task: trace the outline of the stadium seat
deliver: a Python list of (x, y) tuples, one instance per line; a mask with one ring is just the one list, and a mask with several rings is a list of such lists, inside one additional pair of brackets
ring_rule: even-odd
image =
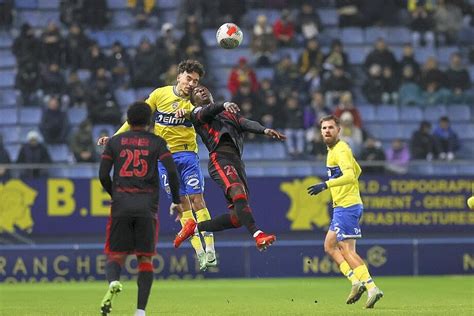
[(459, 52), (459, 48), (454, 46), (445, 46), (443, 47), (439, 47), (437, 51), (437, 55), (439, 63), (446, 65), (450, 64), (449, 63), (450, 57), (452, 53)]
[(301, 48), (282, 48), (277, 51), (277, 58), (280, 59), (288, 55), (289, 55), (294, 63), (297, 63), (299, 58), (302, 53), (303, 49)]
[(471, 81), (474, 80), (474, 65), (470, 65), (469, 67), (468, 65), (468, 70)]
[(321, 22), (323, 26), (334, 26), (338, 25), (339, 19), (338, 14), (336, 9), (332, 8), (328, 8), (324, 9), (318, 9), (318, 13), (321, 19)]
[(257, 79), (260, 81), (264, 79), (273, 79), (274, 75), (274, 69), (270, 67), (268, 68), (256, 68), (256, 71)]
[(401, 135), (400, 133), (401, 138), (406, 140), (410, 139), (414, 131), (415, 132), (419, 127), (419, 122), (413, 123), (415, 122), (411, 123), (399, 123), (401, 128), (400, 131)]
[(134, 26), (135, 20), (134, 16), (133, 16), (131, 11), (115, 11), (113, 14), (112, 20), (111, 24), (116, 27), (119, 28), (129, 28)]
[(405, 27), (388, 27), (390, 28), (386, 28), (387, 33), (386, 42), (391, 45), (396, 44), (400, 44), (411, 43), (412, 37), (411, 38), (411, 33), (409, 29)]
[(9, 71), (0, 71), (0, 88), (13, 88), (15, 83), (15, 71), (7, 70)]
[(285, 166), (267, 166), (263, 168), (264, 170), (264, 176), (277, 177), (281, 176), (279, 177), (285, 176), (294, 175), (293, 172), (292, 168)]
[(393, 105), (381, 105), (376, 108), (376, 117), (378, 121), (383, 122), (397, 121), (399, 120), (399, 116), (398, 107)]
[(424, 119), (431, 122), (437, 122), (441, 116), (443, 116), (447, 115), (446, 107), (442, 105), (438, 105), (430, 106), (429, 105), (425, 107), (424, 112)]
[(318, 39), (319, 39), (320, 44), (324, 46), (329, 46), (334, 39), (339, 39), (340, 37), (340, 29), (336, 27), (328, 27), (324, 29), (323, 30)]
[(92, 135), (94, 141), (98, 139), (100, 134), (103, 130), (105, 130), (107, 131), (109, 136), (112, 136), (115, 132), (118, 129), (111, 125), (102, 124), (98, 124), (93, 126)]
[(174, 25), (175, 25), (178, 18), (178, 11), (176, 10), (161, 10), (160, 13), (159, 19), (160, 17), (160, 22), (167, 23), (171, 23)]
[(273, 142), (268, 143), (264, 143), (261, 145), (262, 149), (263, 157), (266, 160), (280, 160), (285, 159), (287, 158), (287, 154), (285, 146), (283, 143), (275, 142), (271, 141)]
[(15, 3), (15, 7), (18, 9), (34, 9), (38, 8), (38, 0), (16, 0)]
[(207, 55), (209, 59), (213, 61), (214, 65), (218, 67), (225, 66), (231, 67), (237, 65), (239, 58), (243, 57), (247, 59), (250, 64), (252, 61), (252, 54), (250, 50), (251, 49), (239, 48), (234, 49), (230, 50), (226, 50), (224, 54), (221, 48), (214, 49), (208, 49)]
[(79, 79), (84, 82), (88, 82), (89, 81), (91, 77), (91, 73), (90, 70), (84, 69), (78, 69), (77, 72)]
[(433, 57), (437, 57), (436, 52), (435, 50), (428, 48), (424, 48), (420, 47), (414, 50), (414, 52), (415, 58), (418, 63), (423, 64), (427, 61), (428, 58)]
[(17, 145), (5, 145), (5, 148), (9, 154), (10, 160), (12, 161), (16, 161), (18, 157), (18, 156), (21, 146), (20, 144), (15, 144)]
[(22, 141), (20, 137), (20, 128), (15, 126), (11, 126), (13, 127), (8, 127), (2, 128), (1, 133), (2, 137), (3, 135), (3, 140), (5, 144), (18, 143), (20, 143)]
[(457, 175), (458, 173), (458, 171), (457, 166), (449, 163), (444, 163), (446, 164), (433, 164), (433, 171), (434, 175)]
[(19, 132), (19, 136), (20, 142), (26, 142), (26, 135), (27, 137), (28, 132), (33, 131), (33, 130), (37, 132), (41, 135), (41, 134), (37, 125), (24, 125), (26, 126), (21, 126)]
[(248, 177), (258, 177), (265, 176), (265, 170), (263, 167), (253, 166), (247, 166), (246, 169), (246, 173)]
[(246, 160), (260, 160), (264, 158), (265, 158), (263, 152), (262, 145), (257, 143), (247, 143), (244, 148), (243, 155), (243, 159)]
[(107, 4), (108, 8), (113, 10), (124, 9), (128, 9), (127, 6), (127, 1), (125, 0), (107, 0)]
[(351, 53), (348, 57), (350, 65), (351, 64), (356, 65), (363, 64), (365, 61), (367, 55), (370, 50), (370, 47), (356, 46), (351, 48), (347, 50)]
[(474, 28), (470, 27), (465, 27), (463, 28), (462, 28), (458, 35), (459, 35), (459, 41), (463, 44), (467, 45), (471, 45), (474, 44)]
[(24, 125), (29, 124), (33, 125), (37, 125), (40, 123), (42, 115), (42, 109), (40, 108), (21, 108), (19, 114), (19, 123)]
[[(131, 47), (133, 44), (132, 36), (131, 36), (130, 32), (126, 31), (107, 31), (106, 33), (105, 31), (106, 41), (106, 47), (112, 46), (114, 42), (118, 41), (119, 42), (125, 47)], [(156, 39), (156, 34), (151, 35), (147, 32), (144, 32), (151, 42), (153, 45)]]
[(18, 95), (16, 91), (12, 89), (9, 89), (5, 90), (1, 90), (0, 93), (0, 107), (16, 106), (17, 104), (17, 99)]
[(0, 31), (0, 48), (3, 48), (8, 49), (9, 52), (13, 43), (13, 39), (11, 35), (9, 33)]
[[(467, 174), (474, 175), (474, 164), (467, 164), (465, 165), (458, 165), (458, 174), (463, 175)], [(468, 158), (470, 158), (472, 159), (472, 156)], [(469, 157), (465, 157), (467, 158)]]
[(395, 138), (403, 138), (403, 133), (402, 129), (403, 127), (399, 124), (388, 123), (384, 124), (376, 123), (366, 123), (365, 126), (370, 135), (383, 141), (386, 140), (391, 140)]
[(341, 31), (341, 39), (344, 44), (349, 45), (360, 45), (365, 43), (363, 30), (360, 28), (351, 27), (347, 28), (343, 28)]
[(17, 109), (0, 109), (0, 124), (5, 125), (14, 125), (18, 123), (18, 116)]
[(136, 100), (143, 100), (147, 99), (150, 94), (155, 90), (155, 87), (145, 87), (143, 88), (135, 89), (135, 96)]
[(408, 171), (409, 174), (414, 174), (429, 175), (433, 175), (434, 173), (434, 168), (432, 164), (428, 163), (424, 163), (422, 164), (410, 165)]
[(423, 120), (423, 113), (422, 109), (418, 107), (402, 106), (399, 110), (400, 115), (399, 117), (402, 122), (409, 121), (419, 121)]
[(457, 123), (455, 124), (451, 124), (451, 126), (455, 131), (460, 139), (463, 140), (465, 139), (474, 140), (474, 124), (470, 123)]
[(247, 11), (247, 13), (243, 16), (242, 20), (241, 27), (252, 28), (255, 24), (258, 15), (265, 15), (267, 18), (268, 24), (273, 25), (276, 20), (280, 17), (280, 11), (275, 9), (251, 9)]
[(374, 106), (369, 104), (365, 104), (367, 105), (358, 105), (357, 108), (361, 116), (363, 122), (370, 122), (377, 121), (377, 118), (375, 113), (376, 111)]
[(387, 31), (385, 28), (377, 27), (369, 27), (365, 29), (365, 42), (370, 44), (375, 42), (378, 38), (382, 38), (386, 40), (387, 36)]
[(69, 120), (72, 125), (77, 125), (79, 124), (87, 118), (88, 112), (87, 114), (87, 109), (82, 107), (73, 107), (68, 110), (67, 113)]
[(163, 9), (177, 9), (179, 4), (179, 2), (175, 0), (159, 0), (157, 4), (158, 8)]
[(155, 43), (158, 32), (155, 30), (150, 29), (146, 29), (136, 30), (136, 29), (132, 31), (131, 36), (131, 42), (129, 46), (138, 47), (142, 39), (146, 38), (153, 44)]
[[(457, 153), (456, 154), (457, 157), (461, 159), (467, 159), (472, 160), (474, 156), (474, 139), (468, 140), (470, 139), (464, 139), (462, 140), (461, 141), (461, 147)], [(470, 166), (474, 167), (474, 163)]]
[(67, 145), (63, 144), (59, 144), (61, 145), (48, 145), (47, 147), (51, 158), (53, 162), (66, 162), (71, 158), (70, 153)]
[(135, 90), (131, 89), (118, 89), (116, 90), (115, 91), (115, 97), (121, 109), (124, 110), (128, 108), (128, 106), (137, 100), (135, 92)]
[(301, 177), (305, 177), (314, 174), (312, 166), (308, 165), (296, 165), (298, 166), (294, 166), (288, 167), (289, 171), (288, 175)]
[(16, 66), (16, 60), (15, 56), (10, 52), (1, 50), (3, 51), (0, 51), (0, 68), (12, 68)]
[(227, 88), (221, 88), (220, 90), (219, 88), (215, 94), (216, 97), (221, 96), (223, 100), (231, 100), (232, 98), (232, 96), (230, 92)]
[(59, 0), (38, 0), (38, 8), (41, 9), (58, 9), (59, 7)]
[(467, 105), (454, 105), (450, 106), (447, 106), (447, 110), (450, 120), (455, 121), (470, 121), (471, 119), (471, 111), (469, 106)]
[(214, 68), (210, 70), (214, 78), (214, 81), (217, 88), (222, 88), (227, 86), (228, 79), (230, 74), (231, 68), (225, 67), (226, 68), (220, 67), (222, 68)]

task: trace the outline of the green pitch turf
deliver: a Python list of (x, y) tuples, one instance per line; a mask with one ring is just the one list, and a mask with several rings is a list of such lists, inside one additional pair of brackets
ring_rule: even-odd
[[(376, 305), (374, 310), (363, 310), (366, 294), (354, 305), (346, 305), (345, 300), (350, 287), (349, 282), (342, 278), (268, 279), (236, 279), (181, 281), (155, 281), (146, 315), (257, 315), (339, 315), (441, 315), (445, 316), (474, 315), (474, 276), (447, 276), (445, 277), (379, 277), (375, 279), (379, 287), (384, 291), (385, 295)], [(17, 316), (30, 315), (100, 315), (99, 306), (106, 289), (106, 282), (39, 284), (0, 284), (0, 315), (13, 315)], [(124, 281), (124, 291), (115, 299), (111, 315), (133, 315), (136, 305), (136, 283)]]

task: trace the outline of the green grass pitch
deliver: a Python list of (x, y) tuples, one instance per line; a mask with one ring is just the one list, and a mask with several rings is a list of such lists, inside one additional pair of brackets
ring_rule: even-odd
[[(376, 283), (386, 294), (376, 305), (374, 310), (363, 310), (366, 294), (354, 305), (346, 305), (345, 300), (350, 287), (349, 282), (343, 278), (258, 279), (231, 279), (186, 281), (156, 280), (152, 292), (147, 309), (147, 315), (340, 315), (441, 315), (445, 316), (474, 315), (474, 276), (443, 276), (439, 277), (375, 277)], [(30, 315), (99, 315), (99, 305), (107, 287), (105, 282), (98, 282), (42, 284), (0, 284), (0, 315), (13, 315), (17, 316)], [(114, 300), (112, 315), (133, 315), (136, 305), (136, 282), (124, 282), (124, 291)]]

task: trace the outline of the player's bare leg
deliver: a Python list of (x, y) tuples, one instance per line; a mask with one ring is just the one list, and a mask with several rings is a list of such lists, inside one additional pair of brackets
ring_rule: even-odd
[[(189, 195), (189, 199), (191, 203), (196, 219), (198, 223), (212, 219), (211, 217), (204, 200), (203, 193), (197, 194)], [(213, 267), (217, 266), (217, 261), (216, 254), (214, 246), (214, 236), (212, 232), (201, 231), (205, 243), (206, 249), (206, 267)]]
[(331, 256), (333, 260), (337, 263), (340, 269), (341, 273), (345, 275), (352, 284), (351, 290), (346, 300), (346, 304), (352, 304), (358, 301), (364, 292), (365, 292), (366, 288), (360, 280), (356, 276), (348, 263), (345, 259), (338, 245), (336, 232), (330, 230), (327, 234), (324, 244), (324, 248), (326, 253)]
[(118, 254), (116, 255), (109, 255), (107, 259), (106, 270), (106, 278), (109, 283), (108, 289), (102, 300), (101, 305), (101, 315), (105, 316), (112, 311), (112, 302), (116, 295), (122, 291), (122, 285), (119, 280), (120, 278), (121, 268), (125, 260), (126, 256)]
[(372, 278), (369, 273), (368, 269), (361, 257), (357, 254), (356, 249), (356, 239), (347, 239), (337, 243), (344, 257), (349, 264), (352, 269), (353, 269), (354, 273), (367, 289), (368, 293), (368, 298), (365, 305), (366, 308), (373, 308), (376, 302), (383, 297), (383, 293), (375, 284)]

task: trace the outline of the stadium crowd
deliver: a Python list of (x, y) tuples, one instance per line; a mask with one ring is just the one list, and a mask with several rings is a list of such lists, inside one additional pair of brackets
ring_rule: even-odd
[[(4, 0), (0, 25), (10, 31), (17, 28), (18, 32), (11, 49), (16, 59), (15, 87), (19, 92), (18, 107), (43, 107), (38, 131), (29, 133), (17, 159), (10, 157), (0, 141), (0, 162), (47, 162), (52, 161), (41, 141), (47, 144), (68, 144), (75, 162), (96, 162), (98, 156), (93, 129), (97, 126), (114, 126), (99, 130), (99, 134), (107, 134), (121, 124), (126, 101), (120, 97), (132, 89), (136, 98), (144, 98), (157, 86), (175, 84), (177, 73), (177, 63), (184, 59), (198, 59), (210, 70), (204, 80), (213, 90), (218, 101), (229, 98), (240, 106), (243, 115), (284, 132), (288, 137), (286, 148), (289, 159), (323, 159), (326, 149), (319, 132), (319, 118), (332, 113), (341, 118), (341, 138), (349, 143), (360, 160), (387, 161), (389, 172), (404, 173), (411, 159), (453, 160), (463, 144), (450, 124), (449, 115), (439, 114), (435, 128), (429, 120), (420, 120), (410, 139), (395, 138), (384, 148), (377, 134), (366, 129), (364, 113), (358, 110), (364, 105), (418, 108), (422, 110), (442, 104), (449, 110), (450, 105), (473, 104), (472, 78), (465, 64), (474, 62), (473, 46), (465, 45), (460, 37), (463, 28), (473, 29), (472, 2), (460, 0), (404, 0), (380, 1), (346, 0), (309, 1), (265, 0), (238, 0), (214, 1), (182, 0), (176, 8), (175, 24), (161, 20), (159, 0), (128, 0), (128, 11), (134, 17), (130, 29), (156, 28), (156, 38), (140, 37), (136, 47), (129, 47), (116, 38), (104, 47), (94, 34), (115, 28), (115, 20), (108, 5), (114, 1), (61, 0), (59, 4), (60, 24), (50, 21), (44, 29), (35, 28), (27, 23), (19, 24), (15, 17), (16, 6)], [(345, 30), (408, 26), (411, 31), (409, 41), (400, 46), (401, 53), (398, 57), (383, 36), (373, 36), (371, 49), (358, 66), (352, 62), (353, 55), (342, 37), (330, 36), (319, 13), (321, 8), (335, 8), (339, 25), (329, 28), (339, 32)], [(233, 21), (244, 28), (244, 37), (250, 37), (251, 56), (236, 58), (225, 83), (220, 82), (212, 71), (218, 64), (209, 54), (203, 30), (216, 28), (226, 21)], [(416, 55), (417, 50), (428, 51), (447, 46), (460, 48), (449, 53), (449, 63), (441, 65), (434, 54), (428, 54), (421, 60)], [(87, 118), (72, 128), (66, 112), (76, 108), (87, 110)], [(271, 69), (267, 76), (258, 76), (259, 69)], [(371, 167), (366, 171), (383, 172), (384, 167)], [(279, 12), (272, 21), (265, 12)], [(220, 49), (219, 54), (225, 55), (227, 51)], [(250, 136), (250, 140), (264, 141)]]

